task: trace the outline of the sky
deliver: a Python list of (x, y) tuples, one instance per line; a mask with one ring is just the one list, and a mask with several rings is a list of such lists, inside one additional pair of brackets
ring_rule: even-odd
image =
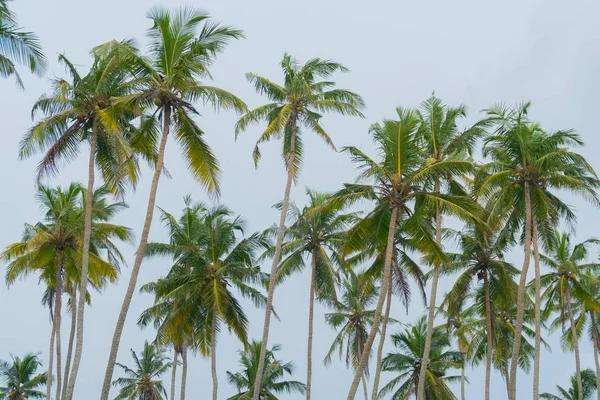
[[(36, 223), (41, 217), (34, 195), (36, 187), (34, 173), (39, 156), (23, 161), (17, 160), (18, 141), (32, 123), (30, 113), (33, 102), (50, 88), (49, 78), (64, 76), (63, 68), (56, 63), (56, 54), (64, 53), (85, 72), (90, 65), (89, 49), (112, 39), (134, 38), (145, 45), (145, 31), (152, 25), (144, 15), (151, 6), (160, 5), (173, 9), (185, 4), (206, 10), (217, 20), (244, 30), (247, 38), (231, 44), (212, 67), (213, 84), (234, 92), (252, 108), (265, 102), (244, 79), (245, 72), (254, 72), (279, 82), (282, 78), (279, 63), (285, 51), (303, 61), (316, 56), (344, 63), (352, 72), (334, 77), (340, 86), (362, 94), (367, 104), (366, 119), (326, 116), (322, 122), (337, 146), (354, 145), (373, 155), (374, 147), (368, 134), (368, 125), (394, 115), (395, 106), (414, 107), (434, 93), (450, 105), (467, 104), (469, 114), (464, 126), (482, 116), (479, 111), (498, 102), (514, 104), (524, 100), (532, 100), (531, 117), (549, 130), (572, 128), (581, 134), (587, 145), (579, 151), (598, 169), (597, 94), (600, 90), (600, 27), (597, 23), (600, 1), (513, 0), (486, 2), (477, 0), (437, 1), (405, 1), (305, 0), (301, 2), (209, 0), (198, 2), (123, 0), (86, 1), (78, 0), (17, 0), (11, 3), (22, 26), (37, 33), (51, 62), (45, 78), (32, 77), (22, 70), (26, 91), (19, 91), (11, 80), (0, 81), (2, 134), (0, 150), (0, 248), (19, 240), (25, 223)], [(234, 140), (235, 113), (200, 109), (198, 120), (222, 167), (222, 202), (246, 219), (249, 233), (265, 229), (279, 219), (273, 205), (282, 199), (285, 177), (279, 143), (265, 145), (259, 169), (254, 168), (251, 152), (262, 127), (253, 127)], [(32, 275), (8, 288), (0, 282), (0, 359), (37, 351), (46, 362), (50, 327), (48, 311), (39, 303), (44, 289)], [(86, 310), (84, 352), (76, 389), (75, 399), (96, 399), (101, 387), (113, 331), (131, 270), (124, 266), (119, 283), (92, 295), (92, 306)], [(306, 272), (276, 289), (274, 304), (282, 321), (273, 323), (269, 342), (283, 345), (278, 358), (295, 363), (294, 379), (303, 381), (305, 376), (309, 277)], [(357, 175), (346, 154), (335, 153), (312, 134), (305, 135), (305, 161), (297, 184), (292, 191), (292, 200), (303, 206), (307, 187), (326, 192), (334, 191)], [(321, 362), (336, 333), (323, 322), (324, 307), (315, 307), (313, 397), (317, 399), (345, 399), (353, 374), (336, 358), (327, 369)], [(173, 140), (167, 144), (166, 165), (173, 179), (161, 178), (156, 205), (179, 215), (186, 193), (198, 201), (212, 201), (190, 175)], [(548, 341), (553, 351), (542, 351), (541, 391), (553, 391), (555, 384), (566, 385), (574, 369), (574, 356), (561, 350), (557, 332)], [(152, 297), (135, 292), (117, 358), (120, 363), (131, 364), (129, 349), (141, 350), (144, 341), (153, 339), (153, 329), (140, 330), (135, 324), (140, 312), (152, 304)], [(236, 390), (227, 384), (225, 371), (237, 371), (240, 342), (225, 331), (218, 340), (219, 399), (233, 395)], [(114, 221), (133, 228), (139, 238), (146, 209), (151, 173), (148, 169), (136, 192), (126, 195), (129, 208)], [(211, 386), (209, 359), (190, 357), (187, 394), (189, 399), (208, 399)], [(565, 195), (578, 214), (577, 238), (583, 240), (597, 234), (598, 211), (579, 199)], [(61, 167), (61, 175), (45, 183), (65, 186), (72, 182), (86, 182), (85, 148), (77, 161)], [(166, 258), (143, 262), (137, 286), (165, 275), (171, 263)], [(468, 371), (467, 399), (483, 398), (484, 367)], [(425, 310), (416, 295), (407, 315), (396, 301), (391, 315), (402, 323), (413, 323)], [(250, 321), (250, 338), (260, 338), (264, 313), (243, 302)], [(492, 375), (492, 400), (506, 399), (505, 385), (499, 374)], [(522, 373), (517, 384), (521, 398), (531, 397), (532, 378)], [(167, 240), (166, 230), (155, 217), (149, 240)], [(591, 345), (582, 340), (582, 367), (594, 367)], [(121, 245), (130, 267), (137, 241)], [(507, 258), (520, 267), (523, 257), (517, 248)], [(449, 290), (450, 280), (443, 280), (439, 294)], [(280, 399), (300, 399), (302, 395), (283, 395)], [(401, 330), (401, 324), (388, 328), (392, 333)], [(68, 318), (64, 317), (63, 332), (68, 332)], [(383, 384), (394, 376), (384, 372)], [(393, 350), (388, 342), (384, 352)]]

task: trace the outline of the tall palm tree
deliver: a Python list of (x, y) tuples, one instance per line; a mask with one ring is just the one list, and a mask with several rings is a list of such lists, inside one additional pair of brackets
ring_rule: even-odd
[(114, 381), (112, 385), (121, 387), (120, 391), (115, 400), (162, 400), (166, 398), (166, 391), (160, 378), (171, 367), (171, 363), (163, 350), (153, 344), (145, 342), (143, 350), (139, 357), (131, 348), (131, 352), (134, 363), (133, 369), (117, 362), (117, 364), (124, 371), (125, 377), (119, 378)]
[(590, 239), (578, 244), (572, 245), (570, 234), (555, 232), (554, 241), (549, 245), (550, 255), (541, 255), (542, 262), (550, 269), (550, 273), (541, 276), (541, 286), (544, 291), (541, 297), (545, 303), (544, 318), (556, 311), (560, 313), (558, 324), (565, 330), (565, 321), (568, 317), (571, 333), (570, 340), (575, 356), (576, 377), (578, 400), (583, 400), (584, 393), (581, 372), (581, 365), (578, 333), (573, 309), (574, 299), (578, 299), (586, 309), (600, 312), (600, 302), (586, 288), (600, 283), (590, 272), (597, 272), (600, 268), (600, 264), (584, 262), (588, 254), (588, 249), (591, 244), (599, 244), (598, 240)]
[(472, 163), (466, 160), (446, 160), (427, 162), (423, 159), (418, 135), (419, 120), (414, 111), (397, 107), (398, 120), (384, 120), (383, 124), (374, 124), (371, 129), (381, 157), (381, 161), (376, 161), (356, 147), (350, 147), (343, 149), (350, 153), (353, 161), (359, 164), (361, 170), (360, 179), (369, 181), (373, 184), (346, 184), (344, 188), (336, 194), (333, 202), (351, 203), (364, 199), (376, 202), (375, 213), (381, 207), (388, 207), (390, 214), (380, 294), (376, 308), (374, 323), (365, 344), (365, 351), (356, 370), (356, 374), (348, 395), (348, 400), (353, 400), (368, 360), (367, 358), (378, 330), (381, 313), (390, 283), (396, 229), (410, 229), (414, 231), (414, 236), (427, 241), (433, 262), (441, 262), (445, 257), (431, 237), (431, 229), (421, 222), (427, 217), (411, 219), (413, 226), (398, 226), (398, 221), (409, 221), (398, 216), (420, 213), (439, 205), (461, 218), (475, 218), (475, 204), (466, 196), (450, 195), (441, 193), (429, 188), (429, 183), (436, 175), (460, 176), (472, 169)]
[[(433, 95), (421, 104), (421, 109), (417, 111), (420, 123), (418, 133), (427, 163), (442, 162), (468, 161), (478, 139), (483, 135), (485, 123), (481, 121), (463, 131), (459, 130), (457, 126), (458, 120), (466, 117), (466, 107), (462, 105), (455, 107), (450, 107), (446, 105), (438, 98)], [(422, 370), (420, 376), (424, 376), (428, 364), (429, 348), (434, 324), (438, 283), (442, 266), (438, 263), (434, 263), (428, 311), (428, 325), (425, 348), (421, 365)], [(454, 173), (448, 174), (441, 170), (439, 173), (432, 175), (427, 185), (436, 193), (451, 193), (462, 192), (457, 181), (457, 177)], [(446, 211), (442, 204), (437, 204), (435, 208), (435, 236), (438, 246), (442, 247), (442, 217)], [(418, 392), (418, 400), (425, 400), (425, 381), (419, 383)]]
[[(261, 390), (259, 394), (259, 400), (278, 400), (277, 394), (282, 393), (292, 393), (297, 392), (303, 394), (306, 389), (306, 385), (297, 381), (284, 381), (280, 380), (286, 375), (291, 375), (293, 372), (293, 362), (284, 363), (280, 360), (275, 359), (275, 352), (279, 351), (281, 347), (275, 344), (267, 353), (265, 368), (262, 375)], [(238, 394), (228, 398), (228, 400), (249, 400), (254, 390), (254, 383), (260, 356), (262, 343), (253, 340), (247, 351), (240, 351), (240, 364), (242, 368), (241, 372), (233, 373), (227, 371), (228, 382), (238, 390)]]
[(540, 394), (540, 399), (551, 400), (590, 400), (596, 390), (596, 380), (594, 372), (590, 369), (581, 370), (581, 377), (582, 385), (578, 384), (578, 380), (575, 375), (573, 375), (570, 382), (571, 386), (567, 388), (564, 388), (559, 385), (556, 385), (556, 389), (559, 394), (557, 395), (546, 393)]
[(241, 100), (225, 90), (211, 86), (201, 85), (200, 80), (211, 76), (208, 69), (217, 56), (231, 40), (244, 37), (241, 31), (211, 21), (208, 15), (192, 8), (183, 8), (173, 14), (161, 8), (153, 8), (146, 15), (154, 22), (148, 33), (150, 42), (148, 58), (139, 56), (133, 49), (116, 42), (107, 43), (104, 47), (129, 56), (128, 63), (135, 66), (137, 75), (132, 84), (134, 93), (114, 100), (116, 104), (124, 105), (135, 111), (154, 109), (154, 114), (159, 116), (162, 126), (159, 148), (150, 191), (145, 221), (127, 289), (115, 328), (100, 400), (108, 400), (109, 392), (120, 340), (146, 248), (153, 215), (156, 195), (160, 177), (163, 172), (166, 143), (171, 129), (182, 148), (185, 160), (194, 177), (210, 192), (219, 193), (219, 168), (217, 160), (203, 137), (204, 133), (192, 118), (192, 114), (199, 114), (192, 103), (200, 100), (219, 109), (245, 110), (246, 106)]
[(252, 400), (258, 400), (259, 387), (267, 349), (272, 304), (276, 281), (276, 270), (280, 262), (287, 213), (292, 182), (297, 178), (303, 155), (302, 136), (299, 128), (303, 126), (323, 138), (328, 145), (335, 149), (332, 140), (321, 124), (322, 113), (333, 112), (343, 115), (362, 116), (361, 110), (364, 106), (364, 102), (360, 96), (348, 90), (335, 88), (335, 83), (328, 80), (335, 72), (348, 72), (345, 67), (333, 61), (316, 58), (311, 59), (301, 66), (297, 60), (286, 53), (281, 63), (281, 67), (284, 73), (284, 84), (280, 85), (254, 73), (249, 73), (245, 76), (255, 87), (258, 92), (267, 96), (271, 102), (250, 111), (239, 120), (236, 126), (236, 135), (245, 130), (253, 123), (266, 122), (267, 126), (257, 142), (253, 155), (256, 164), (261, 156), (259, 145), (274, 138), (283, 140), (283, 155), (287, 176), (271, 269), (262, 339), (263, 346), (255, 385), (258, 389)]
[(293, 222), (285, 231), (285, 242), (282, 246), (282, 253), (284, 257), (277, 272), (277, 284), (292, 274), (305, 268), (305, 259), (310, 259), (311, 278), (310, 282), (307, 359), (306, 399), (309, 400), (311, 396), (312, 354), (314, 307), (315, 299), (325, 303), (333, 304), (337, 300), (336, 291), (337, 274), (336, 267), (339, 263), (339, 250), (344, 243), (346, 229), (355, 218), (354, 214), (344, 214), (338, 210), (327, 207), (323, 207), (329, 198), (328, 194), (319, 193), (308, 189), (309, 204), (301, 210), (292, 202), (288, 216)]
[[(421, 362), (426, 343), (427, 321), (425, 317), (421, 317), (415, 325), (408, 325), (403, 332), (392, 335), (392, 343), (401, 351), (388, 354), (383, 360), (383, 370), (397, 374), (389, 383), (384, 386), (378, 396), (383, 396), (391, 393), (391, 400), (407, 399), (412, 395), (416, 396), (418, 383), (420, 380)], [(445, 400), (452, 400), (457, 399), (447, 384), (459, 379), (459, 376), (447, 376), (449, 370), (462, 368), (463, 360), (462, 354), (451, 347), (450, 339), (444, 327), (435, 327), (432, 337), (430, 357), (425, 376), (426, 383), (426, 399)]]
[(23, 359), (16, 357), (12, 357), (12, 364), (5, 361), (0, 361), (0, 382), (3, 384), (0, 387), (0, 400), (25, 400), (29, 398), (39, 399), (43, 399), (47, 398), (44, 393), (36, 389), (45, 385), (47, 380), (50, 379), (48, 373), (42, 373), (35, 375), (37, 370), (41, 364), (36, 354), (27, 354)]
[[(365, 273), (356, 275), (353, 271), (349, 271), (345, 280), (341, 283), (342, 289), (341, 299), (335, 306), (335, 312), (325, 313), (325, 321), (338, 332), (324, 360), (326, 365), (330, 364), (332, 355), (337, 351), (341, 360), (345, 348), (346, 350), (345, 359), (347, 367), (357, 368), (365, 349), (365, 345), (369, 331), (375, 319), (375, 312), (372, 308), (378, 295), (378, 289)], [(368, 394), (366, 380), (370, 372), (367, 367), (362, 374), (361, 378), (364, 388), (365, 400), (368, 400)]]
[(39, 40), (35, 34), (31, 32), (23, 31), (19, 26), (16, 19), (16, 15), (9, 9), (8, 4), (9, 0), (0, 0), (0, 40), (3, 44), (0, 50), (0, 76), (5, 77), (14, 76), (18, 87), (23, 88), (23, 83), (16, 69), (16, 63), (25, 65), (29, 68), (31, 72), (41, 76), (47, 70), (47, 60), (43, 52)]
[(511, 390), (509, 400), (516, 400), (516, 380), (525, 304), (525, 290), (532, 246), (536, 273), (535, 296), (534, 303), (536, 324), (536, 333), (534, 363), (534, 400), (539, 396), (539, 368), (541, 336), (540, 279), (538, 239), (543, 239), (547, 244), (551, 239), (553, 231), (561, 216), (572, 222), (575, 215), (553, 190), (560, 189), (581, 195), (595, 205), (600, 204), (596, 191), (600, 184), (592, 167), (582, 156), (568, 148), (583, 145), (579, 135), (570, 130), (545, 133), (538, 124), (529, 121), (527, 114), (531, 103), (525, 103), (517, 107), (494, 106), (486, 111), (494, 125), (494, 132), (484, 140), (483, 155), (491, 161), (480, 168), (476, 177), (476, 194), (488, 201), (491, 215), (503, 222), (505, 235), (513, 235), (521, 229), (524, 245), (524, 259), (518, 291), (516, 333), (511, 357), (509, 381)]
[[(474, 285), (482, 285), (484, 306), (482, 312), (486, 321), (486, 345), (485, 400), (490, 400), (491, 373), (494, 343), (494, 324), (495, 318), (492, 304), (497, 295), (509, 296), (515, 288), (513, 278), (520, 272), (504, 259), (504, 254), (508, 249), (509, 243), (498, 239), (497, 230), (488, 225), (484, 227), (476, 224), (469, 224), (460, 232), (453, 232), (459, 241), (460, 253), (451, 255), (451, 261), (444, 272), (451, 273), (461, 272), (452, 288), (445, 297), (442, 303), (442, 308), (446, 308), (449, 320), (455, 320), (461, 313), (465, 298), (472, 294)], [(487, 217), (482, 217), (481, 221), (488, 221)]]
[[(0, 258), (8, 262), (6, 278), (7, 285), (12, 285), (18, 278), (26, 276), (31, 273), (39, 272), (40, 280), (47, 285), (45, 300), (50, 308), (53, 322), (51, 333), (48, 371), (52, 376), (54, 349), (54, 339), (56, 335), (57, 369), (57, 386), (56, 397), (60, 398), (62, 369), (61, 360), (60, 332), (63, 286), (70, 294), (75, 290), (81, 274), (82, 242), (87, 192), (78, 184), (72, 184), (66, 189), (54, 189), (42, 186), (38, 188), (37, 198), (44, 213), (44, 221), (33, 225), (27, 225), (21, 241), (8, 246), (0, 256)], [(99, 188), (92, 196), (92, 208), (93, 232), (90, 249), (90, 272), (87, 277), (91, 287), (99, 290), (109, 282), (116, 281), (119, 265), (124, 259), (113, 241), (114, 239), (125, 240), (131, 239), (132, 233), (128, 228), (108, 223), (109, 219), (126, 207), (125, 203), (110, 203), (105, 199), (109, 193), (106, 188)], [(72, 340), (69, 349), (66, 367), (70, 364)], [(47, 396), (50, 397), (51, 380), (47, 380)], [(71, 301), (72, 313), (76, 306), (73, 295)], [(88, 298), (87, 290), (79, 297)], [(69, 371), (65, 368), (65, 379)]]

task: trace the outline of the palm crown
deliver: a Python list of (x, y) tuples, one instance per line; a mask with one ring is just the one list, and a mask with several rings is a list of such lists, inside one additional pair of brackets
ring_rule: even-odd
[(45, 394), (36, 389), (46, 384), (47, 378), (46, 373), (36, 374), (37, 369), (42, 365), (36, 354), (27, 354), (24, 358), (12, 357), (12, 364), (5, 361), (0, 361), (0, 380), (3, 386), (0, 386), (0, 399), (13, 400), (24, 400), (28, 398), (42, 399), (46, 398)]

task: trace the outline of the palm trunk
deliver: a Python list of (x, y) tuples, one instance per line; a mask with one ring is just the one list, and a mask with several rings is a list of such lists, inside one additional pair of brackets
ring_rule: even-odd
[[(51, 329), (50, 342), (49, 351), (48, 368), (47, 372), (46, 393), (46, 399), (50, 399), (51, 392), (52, 374), (54, 359), (54, 349), (55, 335), (54, 322), (51, 323)], [(53, 320), (54, 321), (54, 317)]]
[(274, 292), (276, 283), (276, 277), (277, 267), (280, 261), (283, 238), (291, 188), (294, 177), (295, 145), (296, 145), (296, 116), (291, 118), (291, 140), (289, 152), (287, 159), (287, 180), (282, 205), (274, 254), (271, 267), (264, 322), (262, 340), (262, 344), (257, 371), (254, 384), (254, 392), (252, 398), (254, 400), (259, 400), (260, 393), (267, 349)]
[(460, 384), (461, 390), (461, 400), (465, 400), (465, 369), (465, 358), (466, 360), (464, 348), (462, 340), (459, 339), (458, 342), (459, 351), (462, 355), (463, 363), (461, 367), (461, 380)]
[(62, 355), (61, 332), (61, 322), (62, 300), (63, 289), (62, 266), (62, 258), (60, 254), (58, 257), (58, 266), (56, 290), (55, 305), (55, 312), (54, 316), (56, 322), (55, 326), (56, 334), (56, 372), (56, 395), (55, 399), (59, 400), (60, 398), (62, 379)]
[(313, 332), (314, 312), (315, 289), (316, 261), (317, 256), (315, 248), (314, 250), (313, 248), (311, 258), (311, 278), (309, 296), (309, 312), (308, 329), (307, 352), (307, 367), (306, 390), (306, 400), (310, 400), (311, 396), (311, 387), (312, 365)]
[(382, 324), (382, 328), (378, 347), (376, 364), (376, 368), (374, 378), (372, 394), (372, 400), (376, 400), (378, 397), (378, 389), (380, 378), (383, 349), (385, 341), (388, 322), (391, 308), (392, 292), (392, 276), (390, 273), (390, 280), (387, 293), (386, 306), (384, 317)]
[(62, 389), (62, 399), (66, 399), (66, 393), (68, 385), (69, 379), (69, 373), (71, 364), (75, 334), (76, 329), (77, 301), (76, 297), (77, 291), (77, 286), (73, 284), (71, 292), (71, 323), (67, 355), (65, 367), (64, 371), (64, 381)]
[[(66, 400), (72, 400), (78, 371), (82, 355), (85, 301), (87, 290), (89, 254), (91, 235), (93, 196), (95, 157), (97, 142), (97, 123), (94, 118), (92, 129), (88, 170), (88, 181), (85, 205), (84, 228), (84, 232), (82, 254), (82, 261), (79, 286), (80, 295), (77, 306), (76, 331), (77, 335), (72, 369), (68, 379), (68, 385), (66, 395)], [(66, 370), (65, 373), (70, 373)]]
[(187, 345), (184, 341), (182, 352), (182, 368), (181, 389), (180, 400), (185, 400), (186, 389), (187, 373)]
[(598, 400), (600, 400), (600, 362), (598, 357), (599, 345), (599, 339), (600, 341), (599, 333), (597, 329), (594, 312), (590, 311), (591, 320), (592, 328), (592, 338), (594, 354), (594, 358), (596, 369), (597, 394)]
[(217, 310), (215, 309), (212, 314), (211, 335), (211, 368), (213, 384), (213, 400), (217, 400), (218, 386), (218, 382), (216, 366), (216, 337), (217, 315)]
[(394, 239), (399, 209), (397, 205), (394, 205), (391, 210), (391, 215), (388, 233), (384, 263), (384, 271), (382, 279), (382, 283), (373, 321), (371, 328), (357, 367), (355, 372), (355, 376), (347, 398), (349, 400), (354, 400), (361, 377), (364, 373), (376, 334), (377, 334), (384, 302), (387, 295), (391, 272), (391, 264), (394, 247)]
[(176, 375), (178, 356), (177, 348), (175, 345), (172, 369), (171, 379), (170, 396), (170, 400), (175, 400), (175, 393), (176, 379)]
[(364, 392), (365, 400), (369, 400), (368, 395), (368, 388), (366, 380), (364, 374), (361, 379), (362, 381)]
[(489, 278), (486, 270), (483, 277), (484, 281), (485, 298), (486, 318), (486, 327), (487, 343), (486, 360), (485, 383), (485, 400), (489, 400), (490, 398), (491, 373), (492, 361), (493, 344), (492, 325), (492, 313), (490, 297), (489, 284)]
[[(423, 355), (420, 368), (417, 396), (417, 400), (425, 400), (425, 378), (427, 375), (427, 371), (429, 360), (435, 315), (437, 290), (441, 269), (441, 265), (434, 265), (434, 269), (428, 313), (428, 320), (426, 336)], [(441, 249), (442, 243), (442, 219), (440, 207), (436, 207), (436, 243)], [(434, 190), (438, 194), (440, 190), (440, 181), (436, 178)]]
[(517, 312), (516, 319), (515, 334), (510, 365), (510, 387), (509, 400), (516, 400), (516, 391), (518, 360), (520, 353), (525, 306), (525, 292), (527, 281), (527, 274), (530, 262), (531, 248), (531, 205), (529, 189), (529, 182), (526, 181), (524, 185), (525, 205), (526, 206), (525, 225), (524, 260), (520, 280), (517, 301)]
[(540, 362), (541, 332), (541, 287), (540, 264), (540, 258), (538, 244), (539, 239), (538, 236), (537, 222), (536, 215), (532, 213), (533, 246), (535, 275), (535, 297), (534, 308), (535, 330), (534, 357), (533, 393), (533, 400), (539, 400), (539, 395)]
[(581, 376), (581, 364), (579, 348), (578, 337), (576, 326), (573, 314), (571, 300), (570, 291), (568, 286), (566, 292), (566, 296), (567, 310), (569, 315), (573, 346), (575, 355), (576, 371), (576, 375), (578, 391), (578, 400), (583, 400), (583, 388)]
[(157, 162), (152, 181), (145, 220), (139, 246), (137, 251), (128, 286), (115, 329), (101, 394), (101, 400), (108, 400), (109, 393), (117, 355), (121, 337), (129, 308), (135, 289), (141, 265), (147, 245), (149, 232), (152, 222), (153, 215), (157, 191), (160, 177), (163, 172), (165, 149), (169, 133), (169, 129), (171, 110), (168, 106), (163, 109), (163, 130), (158, 155)]

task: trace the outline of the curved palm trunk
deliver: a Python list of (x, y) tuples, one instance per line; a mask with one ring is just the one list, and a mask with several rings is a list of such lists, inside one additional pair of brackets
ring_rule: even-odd
[(55, 312), (54, 316), (56, 322), (55, 326), (56, 334), (56, 372), (56, 395), (55, 399), (59, 400), (61, 391), (62, 377), (62, 363), (61, 352), (62, 348), (61, 343), (61, 322), (62, 300), (63, 289), (62, 266), (62, 257), (59, 255), (56, 290), (55, 307)]
[[(79, 286), (79, 291), (82, 295), (79, 297), (77, 306), (76, 331), (77, 335), (76, 337), (75, 350), (72, 369), (68, 379), (68, 385), (66, 395), (66, 400), (71, 400), (73, 396), (75, 385), (82, 354), (83, 344), (83, 331), (85, 303), (85, 293), (87, 293), (88, 270), (89, 260), (89, 250), (90, 246), (93, 198), (95, 157), (97, 142), (97, 123), (95, 118), (93, 122), (88, 169), (88, 181), (85, 206), (83, 247), (82, 250), (82, 262)], [(66, 374), (70, 372), (65, 371)]]
[(534, 307), (535, 329), (534, 360), (533, 391), (533, 400), (538, 400), (539, 398), (540, 358), (541, 336), (541, 286), (540, 263), (540, 258), (538, 244), (539, 239), (538, 236), (537, 222), (536, 215), (532, 213), (533, 246), (535, 275), (535, 298)]
[(492, 329), (492, 313), (490, 297), (489, 284), (489, 278), (486, 270), (484, 274), (485, 305), (486, 311), (486, 330), (487, 342), (486, 361), (485, 384), (485, 400), (490, 400), (491, 373), (492, 363), (493, 341)]
[(181, 389), (180, 400), (185, 400), (186, 389), (187, 373), (187, 345), (184, 341), (182, 352), (182, 368)]
[(47, 372), (46, 393), (46, 398), (50, 400), (52, 378), (54, 359), (54, 348), (55, 336), (54, 321), (54, 317), (51, 325), (51, 329), (50, 342), (49, 351), (48, 368)]
[(390, 282), (388, 283), (388, 287), (386, 303), (386, 308), (382, 324), (382, 328), (380, 338), (377, 354), (376, 367), (374, 378), (373, 388), (371, 398), (375, 400), (378, 398), (378, 387), (380, 379), (383, 349), (385, 341), (388, 322), (391, 308), (392, 292), (392, 276), (390, 273)]
[(174, 349), (174, 354), (173, 361), (171, 379), (170, 396), (170, 400), (175, 400), (175, 391), (176, 379), (176, 375), (178, 356), (177, 348)]
[(61, 285), (62, 277), (62, 257), (59, 251), (57, 257), (57, 267), (55, 289), (54, 311), (52, 311), (52, 319), (50, 340), (48, 365), (46, 389), (46, 398), (51, 400), (51, 388), (53, 379), (54, 349), (56, 339), (57, 333), (57, 328), (59, 324), (60, 314), (58, 303), (59, 293), (60, 291), (62, 295)]
[[(428, 319), (426, 336), (424, 350), (420, 368), (417, 396), (417, 400), (425, 400), (425, 383), (429, 361), (429, 360), (435, 315), (437, 290), (441, 269), (441, 265), (434, 265), (434, 270), (430, 298), (430, 302), (428, 312)], [(442, 220), (441, 211), (438, 206), (436, 209), (436, 243), (441, 249), (442, 243)], [(440, 185), (439, 180), (436, 179), (435, 186), (435, 193), (439, 193), (440, 189)]]
[(515, 334), (510, 365), (510, 387), (509, 400), (516, 400), (516, 386), (518, 361), (521, 345), (523, 321), (524, 319), (525, 295), (525, 291), (527, 280), (527, 273), (529, 268), (531, 251), (531, 205), (529, 189), (529, 182), (525, 182), (524, 186), (525, 202), (526, 209), (525, 222), (524, 260), (520, 280), (517, 301), (517, 314), (516, 319)]
[(75, 336), (76, 324), (76, 319), (77, 301), (76, 296), (77, 290), (77, 286), (73, 285), (71, 292), (71, 324), (70, 331), (67, 354), (64, 372), (64, 382), (63, 384), (61, 398), (66, 399), (66, 393), (68, 385), (69, 379), (69, 374), (71, 363)]
[(306, 400), (310, 400), (311, 396), (311, 387), (312, 365), (313, 330), (314, 312), (315, 288), (316, 262), (316, 250), (313, 249), (311, 257), (311, 278), (309, 296), (309, 311), (308, 330), (307, 353), (307, 367), (306, 390)]
[(458, 343), (459, 351), (462, 355), (463, 360), (463, 364), (461, 367), (461, 380), (460, 384), (461, 390), (461, 400), (465, 400), (465, 362), (464, 349), (463, 342), (459, 339)]
[(296, 143), (296, 116), (291, 119), (292, 126), (291, 131), (291, 140), (287, 164), (288, 175), (282, 205), (274, 254), (271, 267), (264, 322), (262, 340), (262, 344), (257, 371), (254, 384), (254, 392), (252, 398), (254, 400), (259, 400), (260, 393), (267, 349), (274, 292), (276, 283), (276, 275), (277, 267), (280, 261), (283, 238), (291, 188), (294, 176), (295, 147)]
[(211, 329), (211, 368), (213, 383), (213, 400), (217, 400), (218, 386), (218, 380), (216, 368), (216, 336), (217, 314), (217, 310), (213, 310)]
[(163, 172), (165, 149), (169, 133), (169, 128), (171, 113), (171, 109), (167, 106), (163, 112), (163, 130), (158, 155), (156, 167), (153, 176), (149, 197), (146, 216), (140, 241), (131, 274), (130, 279), (117, 322), (114, 333), (108, 362), (101, 394), (101, 400), (108, 400), (109, 393), (117, 355), (121, 337), (129, 308), (135, 289), (142, 261), (148, 241), (148, 236), (152, 221), (157, 191), (160, 177)]
[(368, 388), (366, 380), (364, 374), (361, 379), (362, 381), (364, 392), (365, 400), (369, 400), (368, 395)]
[(599, 345), (599, 333), (596, 326), (595, 315), (593, 311), (589, 311), (591, 317), (592, 331), (592, 338), (594, 354), (594, 358), (596, 369), (596, 374), (597, 392), (598, 400), (600, 400), (600, 362), (598, 357)]
[(567, 310), (569, 315), (570, 325), (572, 335), (572, 339), (575, 356), (576, 368), (576, 373), (578, 392), (578, 400), (583, 400), (583, 388), (581, 376), (581, 366), (580, 355), (577, 331), (572, 309), (570, 290), (567, 286), (566, 295)]
[(397, 223), (398, 214), (399, 210), (397, 205), (393, 205), (392, 209), (386, 247), (386, 252), (384, 262), (384, 272), (382, 280), (381, 292), (379, 296), (372, 325), (357, 367), (355, 372), (355, 376), (347, 398), (349, 400), (354, 400), (358, 387), (361, 378), (368, 362), (370, 352), (379, 327), (384, 301), (387, 295), (391, 272), (391, 264), (394, 246), (394, 236)]

